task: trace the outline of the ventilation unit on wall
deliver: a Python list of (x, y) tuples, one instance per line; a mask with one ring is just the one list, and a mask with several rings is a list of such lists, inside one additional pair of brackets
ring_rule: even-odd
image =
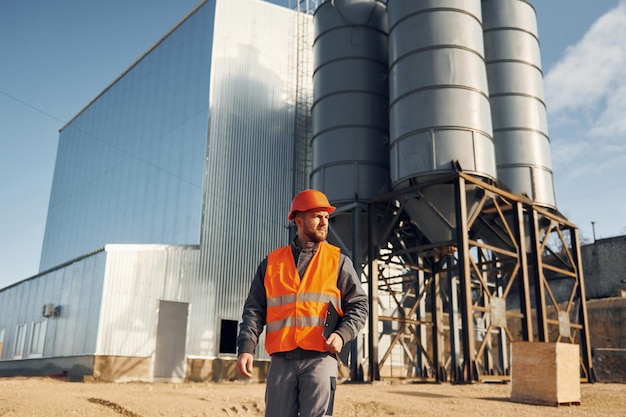
[(58, 317), (60, 314), (60, 306), (54, 306), (56, 305), (52, 303), (48, 303), (43, 305), (42, 315), (45, 317)]

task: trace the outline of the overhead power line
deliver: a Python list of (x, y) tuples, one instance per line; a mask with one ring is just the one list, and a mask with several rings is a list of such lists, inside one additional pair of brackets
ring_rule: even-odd
[(0, 93), (36, 111), (46, 116), (62, 123), (66, 122), (62, 120), (31, 104), (0, 89)]

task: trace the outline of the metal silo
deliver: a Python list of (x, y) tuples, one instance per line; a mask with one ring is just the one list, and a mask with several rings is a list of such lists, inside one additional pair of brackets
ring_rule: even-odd
[[(484, 60), (480, 0), (425, 0), (419, 1), (389, 0), (387, 4), (389, 23), (390, 89), (390, 149), (391, 180), (394, 191), (400, 191), (412, 185), (454, 172), (455, 167), (489, 181), (496, 180), (496, 170), (486, 71)], [(451, 228), (441, 226), (441, 221), (433, 218), (432, 206), (454, 225), (455, 202), (448, 184), (427, 188), (422, 198), (410, 200), (407, 204), (407, 210), (427, 238), (434, 242), (451, 239)], [(475, 197), (467, 195), (469, 209), (474, 205)]]
[(482, 5), (486, 60), (494, 133), (498, 181), (515, 193), (528, 195), (535, 203), (552, 208), (556, 206), (550, 155), (550, 147), (545, 106), (539, 44), (535, 9), (525, 0), (483, 0)]
[[(342, 210), (342, 207), (364, 205), (372, 198), (389, 190), (388, 125), (388, 86), (387, 21), (385, 3), (375, 0), (336, 0), (323, 3), (317, 9), (314, 16), (314, 60), (312, 121), (313, 125), (311, 187), (325, 192), (331, 202), (339, 208), (333, 220), (332, 227), (335, 236), (331, 235), (330, 240), (342, 240), (346, 249), (356, 240), (365, 245), (365, 239), (355, 239), (353, 234), (365, 220), (362, 214), (351, 209)], [(353, 254), (355, 263), (360, 262), (359, 256)]]

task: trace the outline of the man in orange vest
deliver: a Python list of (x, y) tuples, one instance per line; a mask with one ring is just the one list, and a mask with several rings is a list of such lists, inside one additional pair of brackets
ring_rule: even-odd
[[(288, 217), (297, 226), (297, 235), (290, 245), (272, 251), (259, 265), (244, 307), (238, 340), (238, 372), (249, 379), (252, 375), (253, 354), (264, 326), (266, 330), (265, 349), (271, 356), (266, 388), (266, 417), (320, 417), (332, 414), (338, 367), (337, 356), (345, 344), (355, 338), (364, 325), (368, 314), (368, 300), (350, 259), (336, 247), (326, 242), (329, 216), (335, 209), (321, 191), (306, 189), (294, 197)], [(338, 316), (336, 328), (325, 330), (327, 314)]]

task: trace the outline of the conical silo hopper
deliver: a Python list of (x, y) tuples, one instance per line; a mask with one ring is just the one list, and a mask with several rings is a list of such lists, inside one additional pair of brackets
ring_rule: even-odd
[(522, 0), (483, 0), (482, 5), (486, 63), (490, 95), (494, 139), (495, 143), (498, 181), (514, 193), (527, 195), (535, 204), (554, 209), (556, 205), (551, 162), (546, 110), (544, 95), (536, 14), (531, 4)]
[[(337, 0), (323, 3), (317, 9), (314, 16), (314, 61), (312, 121), (313, 125), (311, 187), (325, 192), (332, 204), (339, 208), (331, 220), (332, 231), (329, 240), (352, 250), (353, 241), (358, 240), (362, 244), (357, 248), (357, 254), (364, 254), (366, 246), (367, 215), (363, 209), (372, 198), (389, 190), (388, 128), (387, 23), (385, 4), (380, 1), (366, 0)], [(362, 234), (362, 239), (354, 239), (358, 228)], [(353, 259), (356, 264), (362, 259)]]
[[(459, 167), (465, 172), (490, 182), (497, 178), (485, 63), (480, 0), (389, 0), (387, 6), (389, 23), (390, 97), (390, 160), (391, 182), (394, 191), (401, 191), (451, 173)], [(419, 197), (408, 200), (405, 208), (417, 226), (431, 243), (454, 239), (455, 209), (453, 185), (442, 184), (425, 188)], [(469, 187), (466, 198), (469, 211), (477, 205), (478, 193)], [(440, 217), (447, 219), (448, 227)]]

